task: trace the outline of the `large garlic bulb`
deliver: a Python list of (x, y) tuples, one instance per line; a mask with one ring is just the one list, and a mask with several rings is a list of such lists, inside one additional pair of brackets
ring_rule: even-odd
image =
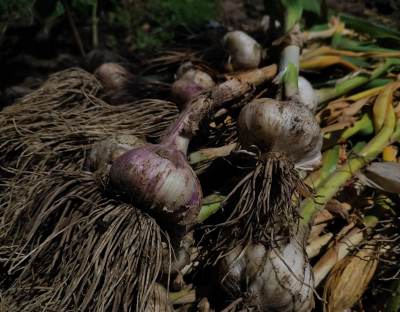
[(211, 76), (207, 73), (199, 69), (195, 68), (191, 62), (184, 62), (179, 68), (176, 74), (176, 78), (177, 80), (184, 79), (189, 80), (200, 86), (205, 89), (212, 88), (215, 84)]
[(166, 220), (183, 225), (191, 224), (197, 222), (197, 216), (201, 208), (202, 194), (200, 183), (196, 175), (188, 163), (184, 154), (180, 151), (163, 144), (158, 144), (137, 148), (125, 153), (116, 159), (110, 170), (110, 185), (114, 191), (122, 195), (131, 202), (137, 205), (146, 212), (153, 212), (161, 216)]
[(285, 102), (266, 98), (262, 98), (254, 101), (246, 105), (242, 110), (238, 119), (238, 130), (240, 141), (244, 147), (257, 146), (261, 153), (274, 152), (281, 153), (289, 158), (295, 165), (298, 168), (309, 170), (319, 169), (322, 165), (322, 156), (320, 151), (322, 144), (322, 136), (319, 124), (311, 112), (302, 105), (298, 103), (290, 101)]
[(299, 76), (298, 79), (298, 86), (300, 99), (302, 104), (306, 106), (307, 108), (315, 114), (317, 107), (317, 98), (315, 95), (314, 90), (311, 85), (310, 82), (303, 77)]
[(245, 33), (241, 31), (233, 31), (227, 33), (223, 38), (223, 44), (230, 57), (230, 62), (234, 70), (244, 70), (257, 68), (261, 60), (261, 46), (251, 37)]
[[(243, 248), (239, 246), (230, 254), (221, 260), (219, 276), (223, 288), (232, 299), (237, 299), (244, 296), (244, 304), (250, 308), (254, 308), (258, 311), (303, 312), (311, 311), (313, 307), (313, 290), (308, 286), (313, 286), (314, 280), (312, 272), (312, 268), (308, 261), (301, 236), (291, 237), (288, 245), (267, 249), (263, 244), (255, 244), (249, 245), (243, 252)], [(280, 257), (285, 260), (283, 262)]]

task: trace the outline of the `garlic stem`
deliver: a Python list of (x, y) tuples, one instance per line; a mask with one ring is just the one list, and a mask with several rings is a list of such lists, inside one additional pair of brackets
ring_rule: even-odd
[(310, 259), (318, 255), (325, 246), (327, 246), (334, 236), (334, 234), (332, 233), (327, 233), (323, 235), (314, 240), (309, 244), (307, 245), (306, 250), (309, 259)]
[(304, 183), (314, 188), (316, 188), (331, 174), (337, 169), (337, 164), (339, 156), (339, 146), (334, 146), (334, 147), (324, 152), (322, 156), (323, 167), (318, 171), (312, 173), (305, 179)]
[(300, 64), (299, 66), (300, 51), (300, 47), (293, 45), (289, 45), (282, 50), (280, 57), (279, 67), (280, 71), (285, 70), (289, 65), (289, 63), (293, 63), (297, 70), (297, 74), (299, 72)]
[(382, 74), (386, 71), (392, 66), (400, 65), (400, 59), (388, 58), (385, 63), (373, 70), (369, 76), (357, 76), (344, 81), (335, 87), (334, 88), (330, 88), (315, 90), (316, 95), (318, 104), (321, 104), (332, 99), (340, 96), (355, 88), (372, 80), (376, 78)]
[[(318, 201), (318, 206), (319, 204), (321, 209), (336, 193), (345, 182), (357, 171), (365, 164), (365, 160), (357, 157), (348, 161), (327, 179), (324, 182), (316, 191), (316, 196), (321, 196)], [(380, 132), (359, 152), (359, 156), (369, 160), (375, 159), (382, 151), (386, 146), (390, 139), (390, 138), (394, 131), (395, 123), (395, 117), (393, 107), (391, 103), (388, 103), (389, 107), (388, 116), (387, 120)], [(303, 200), (302, 218), (299, 223), (304, 225), (308, 224), (314, 214), (319, 211), (315, 209), (314, 202), (309, 199)]]
[[(335, 264), (344, 258), (350, 251), (354, 249), (354, 246), (360, 243), (364, 238), (364, 231), (358, 228), (359, 227), (354, 227), (335, 245), (330, 248), (321, 258), (314, 266), (313, 269), (315, 280), (315, 287), (317, 288), (329, 273)], [(374, 209), (370, 211), (371, 214), (365, 217), (366, 227), (370, 229), (374, 228), (377, 224), (381, 216), (391, 210), (385, 203), (380, 200), (380, 204), (374, 207)]]

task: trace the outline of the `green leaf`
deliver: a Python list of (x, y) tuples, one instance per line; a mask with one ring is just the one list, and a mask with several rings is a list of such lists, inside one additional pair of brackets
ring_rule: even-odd
[(304, 0), (273, 0), (275, 1), (268, 0), (264, 0), (265, 10), (266, 14), (274, 17), (279, 20), (285, 25), (284, 28), (285, 32), (289, 30), (299, 21), (302, 16), (303, 11), (302, 2)]
[(340, 59), (344, 60), (358, 67), (364, 66), (366, 67), (371, 65), (362, 59), (360, 58), (359, 58), (344, 56), (340, 56)]

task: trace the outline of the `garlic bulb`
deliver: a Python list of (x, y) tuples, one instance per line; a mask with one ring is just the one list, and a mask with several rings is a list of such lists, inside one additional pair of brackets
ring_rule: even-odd
[(237, 299), (244, 296), (244, 305), (249, 308), (256, 308), (257, 311), (302, 312), (312, 311), (313, 305), (313, 290), (308, 286), (313, 286), (314, 280), (312, 272), (312, 268), (308, 261), (304, 247), (302, 235), (291, 237), (289, 243), (285, 245), (268, 249), (262, 244), (251, 244), (243, 251), (242, 247), (238, 246), (233, 252), (221, 260), (219, 275), (222, 287), (232, 299)]
[(174, 310), (168, 293), (166, 289), (161, 284), (157, 283), (155, 283), (153, 287), (153, 291), (150, 294), (146, 308), (143, 310), (146, 312), (173, 312)]
[(183, 79), (189, 80), (202, 87), (206, 89), (214, 87), (215, 84), (211, 76), (207, 73), (199, 69), (195, 68), (191, 62), (184, 62), (179, 68), (176, 74), (176, 80)]
[(315, 114), (317, 107), (317, 98), (311, 85), (309, 81), (308, 81), (303, 77), (299, 76), (298, 79), (298, 86), (300, 99), (302, 104), (306, 106), (309, 110)]
[(223, 44), (230, 57), (230, 62), (234, 70), (244, 70), (257, 68), (261, 60), (261, 46), (251, 37), (245, 33), (241, 31), (233, 31), (227, 33), (223, 38)]
[(243, 177), (236, 188), (225, 198), (221, 205), (233, 205), (229, 219), (229, 223), (219, 225), (220, 231), (218, 241), (214, 250), (225, 254), (233, 250), (238, 245), (253, 242), (270, 242), (270, 232), (284, 223), (292, 233), (301, 216), (301, 199), (304, 193), (313, 200), (313, 195), (303, 181), (297, 169), (316, 170), (322, 166), (322, 156), (320, 151), (322, 144), (322, 134), (318, 123), (312, 113), (303, 105), (295, 101), (279, 101), (265, 98), (256, 100), (246, 105), (240, 113), (237, 122), (239, 140), (243, 148), (249, 150), (255, 157), (256, 162), (254, 170)]
[(125, 153), (116, 159), (110, 170), (110, 185), (115, 191), (143, 209), (148, 212), (152, 211), (161, 216), (166, 220), (183, 225), (197, 222), (197, 216), (201, 207), (202, 194), (200, 182), (188, 163), (184, 154), (179, 150), (174, 149), (167, 145), (159, 144), (137, 148)]
[(102, 140), (93, 146), (86, 158), (85, 163), (87, 169), (92, 172), (98, 171), (103, 171), (106, 166), (113, 163), (117, 157), (130, 150), (135, 148), (144, 146), (149, 145), (146, 141), (133, 135), (116, 135)]
[(171, 93), (172, 99), (181, 111), (188, 106), (193, 100), (197, 98), (197, 96), (205, 90), (203, 87), (197, 84), (192, 81), (185, 79), (179, 79), (172, 84), (171, 89)]
[(105, 63), (98, 68), (95, 72), (94, 75), (98, 77), (102, 81), (106, 84), (107, 88), (111, 90), (123, 88), (124, 83), (132, 76), (133, 77), (130, 73), (121, 66), (117, 64), (113, 63)]
[(240, 141), (244, 147), (248, 147), (252, 145), (256, 145), (262, 153), (273, 152), (281, 153), (287, 156), (294, 164), (298, 168), (309, 170), (314, 170), (319, 169), (322, 165), (322, 157), (321, 152), (322, 140), (322, 136), (319, 124), (311, 112), (303, 106), (295, 102), (290, 102), (278, 101), (271, 99), (264, 98), (258, 99), (246, 105), (242, 110), (238, 119), (238, 130)]

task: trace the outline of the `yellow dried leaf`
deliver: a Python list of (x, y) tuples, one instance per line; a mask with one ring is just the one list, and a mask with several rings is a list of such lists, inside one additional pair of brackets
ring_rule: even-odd
[(323, 297), (327, 302), (324, 306), (324, 312), (341, 312), (347, 308), (351, 308), (359, 299), (364, 292), (376, 269), (378, 262), (376, 255), (380, 249), (380, 245), (377, 244), (373, 246), (367, 245), (361, 250), (352, 255), (348, 255), (336, 264), (331, 271), (326, 281), (324, 290)]

